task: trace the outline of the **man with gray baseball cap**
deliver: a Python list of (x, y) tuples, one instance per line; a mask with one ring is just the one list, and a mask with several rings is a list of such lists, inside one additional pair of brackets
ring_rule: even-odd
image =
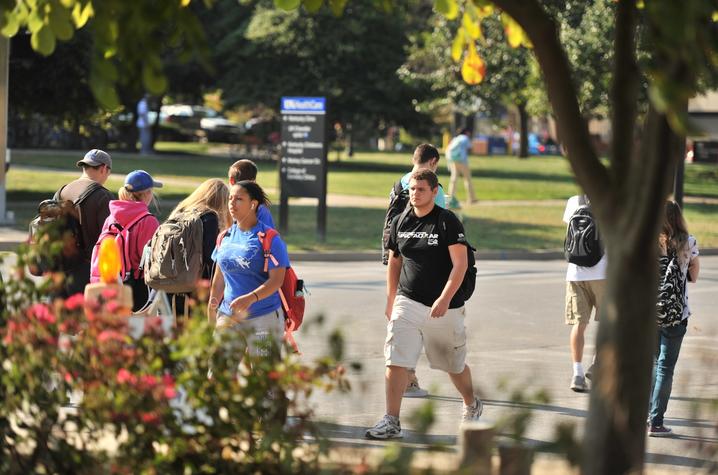
[(83, 159), (77, 162), (77, 166), (82, 169), (82, 175), (77, 179), (63, 186), (55, 195), (59, 201), (66, 200), (75, 203), (79, 213), (81, 258), (73, 267), (62, 269), (66, 276), (60, 296), (65, 298), (76, 293), (83, 291), (90, 278), (90, 262), (92, 250), (98, 238), (105, 220), (109, 214), (109, 202), (113, 197), (112, 193), (103, 186), (106, 182), (111, 172), (112, 166), (112, 158), (107, 152), (97, 149), (93, 149), (86, 153)]

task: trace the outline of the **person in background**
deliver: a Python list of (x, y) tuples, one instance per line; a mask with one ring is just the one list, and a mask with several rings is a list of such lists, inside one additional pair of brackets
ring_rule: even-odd
[[(212, 256), (219, 233), (231, 226), (231, 219), (228, 206), (229, 198), (229, 188), (221, 179), (213, 178), (205, 181), (193, 192), (186, 198), (180, 202), (170, 214), (168, 219), (172, 219), (184, 213), (194, 211), (198, 212), (203, 226), (202, 257), (202, 267), (201, 278), (211, 281), (214, 267)], [(187, 304), (187, 294), (167, 294), (172, 306), (176, 311), (178, 316), (186, 316), (190, 313)]]
[[(682, 306), (678, 321), (671, 325), (658, 327), (658, 344), (654, 359), (654, 374), (651, 395), (648, 428), (648, 436), (653, 437), (666, 437), (672, 434), (672, 430), (664, 425), (664, 417), (671, 394), (674, 371), (680, 351), (683, 339), (687, 331), (688, 319), (691, 315), (688, 299), (686, 282), (697, 282), (700, 268), (697, 240), (689, 233), (679, 205), (673, 201), (667, 201), (663, 223), (659, 238), (659, 252), (662, 260), (668, 261), (674, 256), (680, 268), (680, 279), (683, 284), (678, 297)], [(669, 266), (664, 264), (660, 267), (667, 270)]]
[[(228, 171), (228, 178), (230, 186), (245, 180), (256, 182), (256, 179), (258, 171), (256, 164), (252, 161), (247, 159), (241, 159), (232, 164)], [(273, 218), (268, 206), (260, 203), (257, 210), (257, 219), (271, 228), (275, 228)]]
[(92, 253), (91, 282), (99, 282), (100, 278), (99, 265), (99, 250), (102, 241), (107, 238), (114, 239), (116, 235), (124, 231), (127, 237), (120, 240), (122, 247), (120, 251), (122, 257), (124, 268), (123, 282), (131, 286), (133, 295), (133, 311), (141, 309), (148, 300), (149, 290), (144, 281), (144, 276), (140, 267), (144, 246), (149, 242), (159, 225), (157, 218), (149, 212), (149, 205), (156, 201), (153, 189), (163, 187), (162, 183), (154, 180), (150, 174), (142, 170), (135, 170), (127, 175), (123, 186), (118, 191), (118, 200), (109, 201), (109, 215), (106, 219), (101, 232)]
[(449, 185), (450, 207), (455, 208), (460, 207), (458, 199), (456, 197), (456, 182), (460, 174), (463, 178), (467, 195), (467, 204), (472, 204), (478, 201), (474, 191), (471, 176), (471, 172), (468, 161), (468, 157), (471, 146), (471, 130), (468, 128), (463, 128), (458, 135), (451, 140), (446, 151), (447, 161), (451, 176)]

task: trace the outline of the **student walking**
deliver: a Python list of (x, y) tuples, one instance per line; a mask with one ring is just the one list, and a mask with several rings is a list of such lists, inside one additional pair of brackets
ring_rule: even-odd
[(447, 372), (464, 401), (462, 421), (478, 420), (482, 410), (482, 402), (474, 395), (470, 367), (465, 364), (466, 341), (464, 296), (459, 292), (468, 264), (466, 241), (462, 224), (454, 214), (435, 205), (434, 201), (438, 190), (438, 180), (433, 170), (423, 169), (412, 173), (409, 186), (411, 206), (393, 221), (389, 241), (390, 254), (387, 275), (387, 302), (385, 313), (388, 320), (386, 342), (384, 347), (386, 367), (385, 383), (386, 391), (386, 414), (376, 425), (365, 432), (366, 438), (385, 439), (403, 437), (399, 418), (402, 398), (408, 381), (408, 368), (414, 368), (423, 347), (431, 367)]
[(236, 361), (232, 364), (239, 364), (246, 349), (253, 356), (265, 356), (278, 355), (278, 350), (285, 330), (285, 318), (278, 291), (282, 284), (286, 268), (290, 266), (286, 245), (279, 236), (273, 237), (270, 251), (272, 258), (265, 261), (262, 245), (265, 232), (270, 227), (258, 220), (257, 211), (261, 205), (268, 206), (269, 202), (262, 188), (253, 181), (240, 181), (230, 187), (229, 211), (234, 223), (222, 237), (212, 256), (221, 272), (214, 272), (208, 305), (208, 319), (214, 323), (217, 334), (230, 333)]
[(446, 153), (448, 166), (451, 174), (449, 186), (450, 206), (453, 208), (460, 208), (459, 202), (456, 196), (456, 183), (460, 174), (464, 181), (465, 190), (467, 194), (467, 204), (472, 204), (478, 201), (474, 191), (468, 159), (469, 151), (471, 147), (471, 140), (470, 142), (471, 130), (468, 128), (463, 128), (458, 135), (451, 140), (447, 148)]
[[(418, 170), (428, 169), (436, 173), (440, 156), (439, 152), (432, 144), (419, 144), (414, 151), (412, 158), (413, 167), (411, 171), (402, 176), (400, 180), (395, 183), (389, 195), (389, 204), (385, 218), (382, 239), (382, 260), (384, 264), (388, 265), (388, 240), (390, 228), (393, 220), (401, 214), (409, 205), (409, 184), (412, 173)], [(420, 387), (418, 379), (414, 368), (410, 368), (409, 373), (409, 381), (404, 396), (410, 398), (420, 398), (428, 396), (428, 391)], [(437, 193), (434, 202), (439, 207), (446, 208), (446, 202), (443, 188), (439, 184)]]
[(112, 193), (103, 186), (111, 174), (112, 164), (112, 158), (108, 153), (98, 149), (93, 149), (86, 153), (82, 160), (77, 162), (77, 166), (83, 170), (81, 177), (63, 186), (55, 195), (59, 201), (67, 200), (77, 204), (79, 215), (80, 230), (79, 235), (80, 255), (75, 264), (62, 269), (66, 277), (59, 295), (64, 298), (79, 292), (83, 292), (86, 285), (90, 281), (91, 261), (93, 249), (102, 230), (103, 223), (109, 214), (109, 204), (112, 199)]
[(109, 202), (109, 215), (104, 222), (103, 227), (92, 253), (91, 276), (91, 282), (99, 282), (100, 278), (99, 265), (99, 251), (101, 243), (104, 239), (116, 239), (120, 247), (123, 265), (121, 279), (132, 287), (133, 299), (133, 311), (140, 310), (148, 300), (149, 290), (144, 281), (144, 275), (140, 267), (144, 246), (149, 242), (159, 225), (157, 218), (149, 212), (148, 205), (156, 199), (152, 189), (162, 187), (162, 183), (154, 180), (151, 175), (142, 170), (135, 170), (126, 176), (125, 183), (118, 193), (119, 199)]
[[(202, 226), (202, 257), (201, 261), (202, 267), (199, 278), (211, 281), (214, 267), (212, 256), (219, 233), (231, 226), (231, 219), (228, 206), (229, 198), (229, 188), (221, 179), (213, 178), (205, 181), (193, 192), (186, 198), (180, 202), (170, 214), (168, 221), (182, 222), (186, 217), (191, 215), (193, 219), (200, 219)], [(177, 316), (188, 316), (189, 312), (187, 305), (187, 293), (168, 293), (171, 305)]]
[(594, 311), (594, 319), (597, 320), (605, 286), (607, 259), (598, 237), (598, 230), (590, 210), (590, 203), (585, 195), (577, 195), (568, 199), (562, 220), (567, 224), (566, 252), (569, 263), (566, 274), (565, 323), (571, 326), (570, 339), (570, 349), (573, 366), (573, 374), (569, 388), (576, 392), (585, 392), (589, 389), (586, 380), (591, 378), (593, 364), (585, 372), (582, 363), (585, 339), (585, 332)]
[(664, 417), (672, 389), (673, 375), (691, 312), (688, 303), (687, 282), (696, 282), (699, 275), (699, 252), (696, 239), (689, 233), (679, 205), (673, 201), (667, 201), (662, 227), (659, 237), (659, 263), (661, 271), (658, 301), (658, 343), (654, 358), (654, 371), (650, 405), (648, 435), (652, 437), (671, 436), (672, 430), (664, 425)]

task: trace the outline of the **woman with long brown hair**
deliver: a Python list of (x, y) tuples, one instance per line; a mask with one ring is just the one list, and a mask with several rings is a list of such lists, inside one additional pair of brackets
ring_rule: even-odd
[(698, 246), (695, 238), (689, 234), (679, 205), (673, 201), (667, 201), (663, 223), (658, 242), (659, 246), (661, 274), (658, 301), (658, 344), (655, 355), (653, 385), (651, 394), (648, 435), (652, 437), (663, 437), (671, 435), (671, 429), (664, 426), (664, 416), (671, 393), (673, 376), (683, 339), (687, 330), (687, 321), (691, 314), (688, 302), (686, 282), (696, 282), (699, 272)]

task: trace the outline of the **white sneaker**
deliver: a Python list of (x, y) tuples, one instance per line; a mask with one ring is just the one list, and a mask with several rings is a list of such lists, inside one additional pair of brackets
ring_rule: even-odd
[(473, 404), (469, 406), (465, 405), (463, 407), (462, 422), (478, 421), (482, 413), (483, 409), (483, 405), (482, 401), (477, 397), (479, 396), (474, 396), (475, 400)]
[(395, 438), (402, 438), (403, 434), (401, 428), (399, 419), (387, 414), (373, 427), (369, 429), (365, 432), (365, 437), (371, 439), (385, 440)]
[(411, 381), (408, 385), (402, 397), (409, 398), (423, 398), (428, 396), (428, 390), (423, 389), (419, 386), (418, 381)]

